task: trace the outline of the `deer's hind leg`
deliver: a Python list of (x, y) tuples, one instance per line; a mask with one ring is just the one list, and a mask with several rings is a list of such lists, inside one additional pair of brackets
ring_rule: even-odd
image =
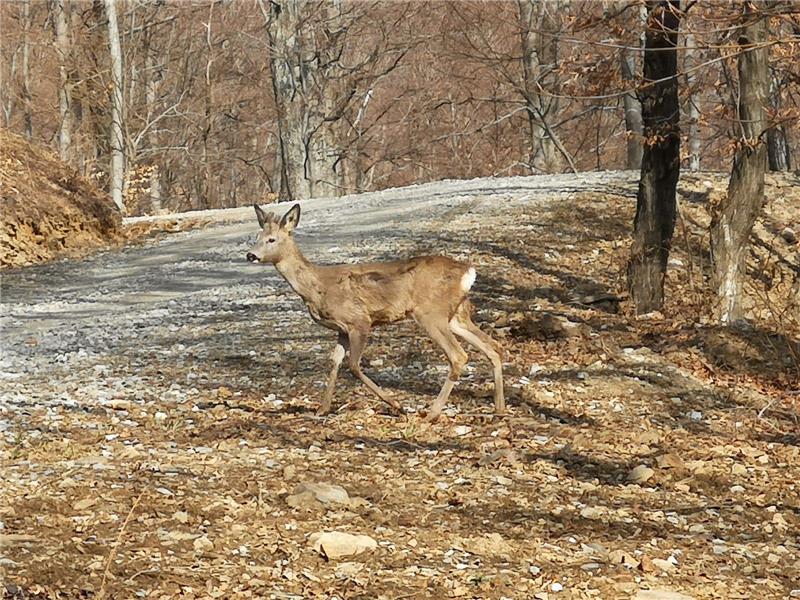
[(494, 394), (495, 414), (501, 415), (506, 413), (501, 356), (496, 342), (479, 328), (471, 319), (469, 302), (465, 300), (459, 308), (454, 317), (450, 320), (449, 325), (450, 330), (482, 352), (492, 362), (494, 377)]
[(436, 315), (431, 316), (425, 315), (415, 315), (416, 319), (429, 335), (444, 351), (450, 365), (450, 370), (446, 379), (426, 418), (427, 422), (433, 422), (439, 417), (444, 406), (447, 402), (454, 386), (468, 360), (468, 356), (448, 327), (448, 321), (446, 316)]
[(349, 360), (349, 367), (352, 373), (363, 383), (380, 399), (385, 402), (398, 413), (404, 412), (400, 404), (384, 390), (370, 379), (361, 369), (360, 363), (361, 357), (366, 346), (369, 330), (369, 328), (352, 330), (348, 332), (350, 349)]
[(340, 332), (337, 344), (331, 354), (332, 367), (328, 377), (322, 403), (317, 411), (317, 415), (324, 415), (330, 413), (332, 401), (339, 369), (349, 346), (348, 336)]

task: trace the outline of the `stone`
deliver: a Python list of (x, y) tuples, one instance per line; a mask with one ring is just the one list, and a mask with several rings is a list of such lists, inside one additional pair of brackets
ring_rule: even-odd
[(664, 572), (671, 572), (677, 569), (675, 564), (671, 561), (657, 558), (656, 559), (652, 559), (652, 563), (659, 569)]
[(196, 552), (201, 553), (206, 552), (214, 548), (213, 542), (206, 536), (204, 535), (194, 540), (193, 545)]
[(627, 478), (630, 482), (635, 483), (643, 483), (650, 479), (654, 475), (655, 471), (651, 468), (644, 465), (639, 465), (631, 470), (628, 475)]
[(651, 590), (639, 590), (633, 600), (694, 600), (694, 597), (683, 594), (675, 591), (664, 589), (655, 589)]
[(462, 539), (457, 542), (458, 547), (472, 554), (482, 556), (491, 556), (514, 555), (514, 548), (499, 534), (495, 532), (486, 535)]
[(333, 531), (329, 532), (319, 532), (312, 534), (309, 538), (309, 542), (314, 550), (318, 552), (328, 560), (335, 560), (342, 557), (353, 556), (369, 550), (377, 549), (377, 542), (372, 538), (366, 535), (356, 535), (342, 532)]
[(580, 512), (581, 517), (590, 520), (597, 520), (601, 518), (604, 512), (601, 508), (595, 507), (584, 507)]
[(666, 469), (668, 468), (681, 469), (685, 468), (685, 464), (683, 460), (677, 454), (671, 453), (667, 453), (657, 457), (656, 462), (659, 468)]

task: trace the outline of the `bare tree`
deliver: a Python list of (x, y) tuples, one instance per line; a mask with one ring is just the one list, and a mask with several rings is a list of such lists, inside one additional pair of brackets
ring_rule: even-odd
[(32, 23), (31, 10), (31, 4), (30, 0), (22, 0), (22, 7), (23, 35), (22, 61), (22, 69), (21, 80), (22, 78), (21, 92), (23, 103), (23, 111), (24, 131), (27, 138), (31, 139), (33, 135), (33, 123), (31, 93), (30, 70), (30, 32)]
[(644, 127), (644, 148), (630, 260), (628, 264), (628, 285), (638, 315), (663, 308), (664, 280), (676, 215), (676, 190), (680, 169), (680, 143), (677, 71), (677, 43), (681, 14), (679, 0), (649, 0), (644, 59), (644, 83), (641, 93)]
[[(773, 125), (767, 131), (767, 143), (768, 165), (770, 171), (786, 171), (790, 169), (791, 165), (787, 128), (785, 123), (780, 122)], [(770, 89), (769, 93), (770, 107), (774, 114), (779, 114), (781, 109), (784, 83), (780, 74), (773, 70), (770, 80)]]
[(532, 172), (554, 173), (561, 170), (561, 155), (563, 149), (553, 130), (559, 112), (558, 67), (558, 35), (561, 30), (561, 11), (565, 3), (559, 0), (548, 1), (538, 0), (518, 0), (522, 46), (523, 90), (528, 118), (530, 151), (528, 162)]
[(690, 32), (684, 36), (684, 44), (686, 52), (684, 61), (688, 94), (687, 110), (688, 118), (689, 171), (694, 172), (700, 171), (700, 150), (701, 146), (700, 133), (699, 87), (696, 76), (695, 71), (699, 62), (699, 55), (694, 34)]
[(71, 68), (72, 58), (71, 42), (69, 34), (67, 15), (65, 8), (64, 0), (51, 0), (51, 14), (55, 32), (56, 44), (59, 60), (59, 73), (60, 77), (58, 90), (60, 119), (59, 134), (59, 154), (62, 160), (68, 161), (71, 155), (72, 137), (72, 86), (69, 75), (69, 69)]
[(121, 211), (125, 213), (125, 207), (123, 199), (123, 189), (125, 177), (125, 137), (123, 131), (124, 108), (123, 91), (123, 61), (116, 9), (116, 0), (104, 0), (106, 14), (108, 21), (108, 35), (112, 77), (111, 84), (111, 117), (110, 138), (111, 154), (110, 191), (113, 201)]
[(766, 108), (768, 104), (769, 80), (768, 49), (766, 45), (767, 21), (763, 12), (766, 7), (765, 0), (752, 0), (744, 4), (741, 27), (738, 33), (739, 54), (738, 59), (738, 127), (737, 146), (730, 177), (727, 196), (712, 210), (711, 247), (717, 293), (719, 301), (716, 314), (721, 323), (729, 324), (743, 317), (742, 284), (746, 267), (748, 240), (764, 199), (764, 179), (767, 151), (764, 134), (767, 128)]
[[(642, 106), (635, 92), (627, 90), (623, 97), (626, 132), (626, 169), (641, 169), (643, 150), (642, 139), (643, 131)], [(635, 73), (636, 69), (635, 52), (629, 47), (623, 47), (620, 52), (620, 64), (622, 80), (626, 87), (634, 87), (637, 80)], [(642, 6), (640, 10), (640, 18), (643, 25), (646, 23), (647, 13), (646, 7)], [(640, 45), (644, 46), (644, 35), (642, 33)]]

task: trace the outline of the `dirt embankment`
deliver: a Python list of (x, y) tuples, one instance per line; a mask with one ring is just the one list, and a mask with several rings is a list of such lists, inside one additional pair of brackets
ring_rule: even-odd
[(0, 129), (0, 200), (2, 208), (2, 220), (0, 224), (0, 268), (24, 266), (64, 256), (76, 256), (119, 241), (122, 236), (122, 217), (110, 199), (89, 180), (79, 175), (47, 149), (35, 146), (19, 136)]

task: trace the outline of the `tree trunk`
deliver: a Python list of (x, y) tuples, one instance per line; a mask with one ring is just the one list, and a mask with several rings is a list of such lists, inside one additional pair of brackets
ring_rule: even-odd
[(340, 39), (346, 29), (346, 25), (343, 21), (341, 0), (334, 0), (330, 4), (326, 3), (320, 10), (325, 13), (324, 43), (316, 42), (315, 55), (320, 57), (320, 61), (328, 67), (319, 76), (325, 79), (320, 102), (324, 119), (316, 125), (309, 138), (309, 169), (308, 176), (311, 181), (314, 195), (318, 197), (341, 196), (344, 185), (341, 142), (344, 122), (337, 116), (340, 101), (347, 93), (345, 88), (348, 82), (339, 69), (338, 57), (341, 53)]
[[(562, 156), (552, 128), (559, 111), (559, 100), (557, 96), (558, 74), (558, 35), (561, 29), (560, 1), (518, 0), (519, 14), (521, 25), (523, 92), (527, 109), (529, 129), (529, 167), (533, 173), (551, 173), (560, 172), (562, 168)], [(543, 88), (555, 95), (550, 96), (539, 93)]]
[(664, 280), (676, 215), (676, 190), (680, 169), (680, 142), (677, 73), (677, 40), (681, 14), (679, 0), (650, 0), (644, 55), (644, 84), (641, 95), (644, 129), (644, 147), (630, 260), (628, 264), (628, 285), (638, 315), (660, 309), (663, 305)]
[(268, 11), (267, 32), (272, 53), (270, 64), (273, 92), (276, 105), (282, 167), (282, 183), (281, 196), (284, 201), (311, 197), (313, 191), (308, 171), (309, 114), (305, 102), (307, 71), (312, 66), (304, 60), (300, 36), (301, 20), (301, 3), (297, 0), (287, 0), (280, 3), (270, 2), (268, 10), (261, 4), (263, 13)]
[[(791, 166), (789, 146), (787, 135), (786, 126), (782, 124), (771, 127), (767, 130), (767, 143), (768, 163), (770, 171), (786, 171), (790, 170)], [(781, 104), (781, 83), (773, 73), (771, 80), (771, 87), (769, 95), (772, 109), (776, 116), (780, 114)]]
[[(145, 50), (146, 54), (145, 63), (145, 79), (146, 124), (150, 124), (155, 113), (158, 89), (161, 76), (161, 70), (155, 50), (152, 46), (151, 36), (149, 33)], [(155, 159), (152, 158), (149, 179), (149, 193), (151, 210), (153, 214), (159, 214), (162, 208), (161, 197), (161, 191), (160, 168)], [(158, 135), (155, 127), (151, 127), (144, 140), (149, 150), (158, 146)]]
[(767, 35), (767, 18), (757, 13), (765, 9), (764, 0), (755, 0), (744, 4), (743, 23), (738, 36), (740, 51), (738, 58), (739, 93), (738, 112), (740, 133), (726, 197), (712, 209), (711, 248), (718, 299), (716, 315), (721, 323), (729, 324), (743, 317), (742, 296), (742, 283), (746, 269), (748, 242), (753, 226), (762, 206), (764, 195), (764, 179), (767, 151), (764, 134), (767, 127), (766, 110), (769, 88), (768, 51), (764, 45)]
[(700, 131), (699, 92), (696, 85), (696, 75), (692, 69), (699, 63), (698, 59), (695, 39), (693, 33), (688, 33), (685, 38), (686, 53), (685, 68), (687, 72), (688, 100), (688, 120), (689, 124), (688, 135), (689, 157), (689, 171), (694, 172), (700, 171), (700, 150), (701, 146)]
[(72, 102), (71, 97), (72, 93), (69, 72), (71, 60), (71, 44), (69, 36), (67, 17), (63, 0), (52, 0), (51, 8), (56, 40), (56, 45), (59, 61), (59, 90), (58, 88), (60, 121), (59, 132), (59, 155), (62, 160), (66, 161), (70, 160), (72, 141)]
[(787, 138), (787, 131), (785, 126), (782, 125), (770, 128), (767, 132), (768, 158), (769, 171), (787, 171), (791, 169), (791, 164), (789, 146)]
[[(642, 140), (643, 127), (641, 103), (634, 92), (628, 92), (623, 97), (627, 138), (627, 148), (626, 169), (641, 169), (643, 150)], [(635, 56), (632, 50), (623, 49), (621, 53), (621, 74), (626, 87), (632, 87), (635, 83)]]
[(123, 190), (125, 174), (125, 143), (123, 131), (123, 63), (118, 26), (116, 8), (116, 0), (104, 0), (108, 26), (109, 46), (111, 62), (111, 72), (112, 116), (110, 132), (111, 164), (110, 190), (112, 199), (119, 209), (124, 213), (125, 209), (123, 198)]
[(23, 39), (22, 62), (22, 89), (23, 111), (24, 130), (26, 137), (30, 140), (33, 135), (33, 126), (30, 85), (30, 44), (29, 35), (32, 23), (30, 11), (31, 7), (30, 0), (23, 0), (22, 6), (23, 20)]

